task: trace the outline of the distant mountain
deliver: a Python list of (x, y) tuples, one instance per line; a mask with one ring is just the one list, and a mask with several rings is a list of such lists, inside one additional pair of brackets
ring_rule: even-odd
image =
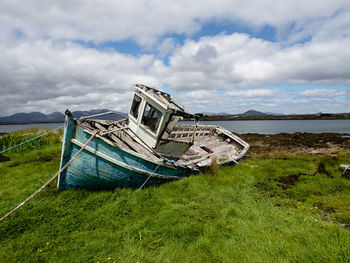
[(278, 116), (282, 116), (285, 114), (279, 113), (266, 112), (267, 115)]
[[(64, 122), (65, 118), (65, 114), (58, 112), (54, 112), (50, 114), (45, 114), (38, 112), (33, 112), (31, 113), (17, 113), (13, 115), (5, 117), (0, 117), (0, 124), (15, 124), (38, 123), (49, 123)], [(76, 111), (72, 113), (75, 118), (79, 118), (83, 116), (86, 116), (98, 114), (111, 111), (107, 109), (95, 109), (97, 110), (83, 111)], [(123, 116), (112, 114), (103, 116), (97, 118), (104, 119), (120, 119), (124, 117)]]
[[(58, 112), (54, 112), (50, 114), (45, 114), (38, 112), (33, 112), (31, 113), (17, 113), (13, 115), (5, 117), (0, 117), (0, 124), (14, 124), (37, 123), (47, 123), (64, 122), (65, 116), (63, 113)], [(245, 117), (256, 116), (280, 115), (282, 114), (267, 113), (261, 112), (254, 110), (249, 110), (245, 112), (240, 114), (233, 114), (225, 112), (216, 113), (208, 112), (199, 113), (205, 116), (232, 116), (232, 115)], [(80, 118), (86, 116), (94, 115), (110, 111), (111, 110), (105, 109), (93, 109), (95, 110), (83, 111), (77, 111), (71, 112), (75, 118)], [(112, 114), (104, 116), (97, 117), (95, 118), (102, 119), (121, 119), (125, 117), (119, 115)], [(122, 113), (123, 115), (127, 115), (127, 113)]]
[[(203, 114), (205, 116), (233, 116), (231, 115), (240, 116), (248, 117), (251, 116), (265, 116), (269, 115), (278, 116), (283, 115), (283, 114), (267, 112), (266, 113), (254, 110), (249, 110), (243, 113), (235, 114), (224, 112), (217, 113), (209, 112), (204, 112), (200, 113)], [(195, 114), (200, 114), (198, 113), (197, 113)]]
[[(95, 109), (97, 110), (83, 111), (76, 111), (72, 112), (72, 113), (75, 118), (79, 118), (92, 115), (95, 115), (111, 111), (112, 110), (106, 109)], [(98, 119), (109, 120), (117, 120), (125, 118), (126, 115), (127, 117), (127, 113), (121, 113), (120, 111), (120, 114), (112, 114), (100, 116), (95, 117)]]
[(96, 110), (84, 111), (76, 111), (72, 112), (73, 116), (76, 118), (80, 118), (86, 116), (94, 115), (110, 111), (111, 110), (105, 109), (94, 109)]
[(261, 112), (254, 110), (249, 110), (243, 113), (239, 114), (236, 115), (247, 117), (250, 116), (265, 116), (269, 115), (269, 114)]
[(224, 116), (229, 115), (233, 115), (230, 113), (224, 112), (220, 112), (215, 115), (218, 115)]
[(223, 116), (232, 115), (231, 113), (223, 112), (218, 113), (208, 112), (202, 112), (204, 113), (200, 113), (206, 116), (216, 116), (220, 115)]
[(56, 122), (58, 121), (59, 122), (64, 121), (64, 119), (65, 117), (63, 113), (58, 112), (54, 112), (50, 114), (48, 114), (46, 115), (48, 119)]
[(56, 112), (47, 115), (39, 112), (34, 112), (30, 113), (17, 113), (13, 115), (6, 117), (0, 117), (0, 123), (21, 123), (50, 122), (63, 122), (65, 117), (62, 113)]

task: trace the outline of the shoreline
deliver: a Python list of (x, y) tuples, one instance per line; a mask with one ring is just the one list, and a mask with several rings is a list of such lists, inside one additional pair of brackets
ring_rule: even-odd
[[(350, 119), (346, 120), (247, 120), (243, 121), (239, 120), (231, 121), (227, 120), (221, 121), (220, 120), (214, 121), (201, 121), (200, 125), (212, 125), (219, 126), (235, 133), (244, 134), (250, 133), (269, 134), (288, 133), (290, 134), (298, 132), (319, 133), (327, 132), (328, 133), (350, 133)], [(0, 125), (0, 133), (9, 133), (17, 131), (38, 128), (55, 128), (64, 124), (60, 122), (51, 122), (49, 123), (32, 123), (22, 124)], [(187, 125), (188, 124), (193, 124), (193, 122), (180, 121), (179, 124)]]
[[(250, 145), (250, 154), (275, 156), (284, 155), (294, 156), (299, 155), (336, 155), (337, 152), (345, 150), (350, 150), (350, 133), (311, 133), (298, 132), (294, 133), (265, 134), (255, 133), (248, 133), (244, 134), (234, 133)], [(0, 133), (0, 138), (5, 135), (12, 134), (10, 133)], [(19, 131), (24, 133), (27, 131)]]
[(2, 125), (6, 126), (5, 125), (7, 126), (8, 125), (24, 125), (39, 124), (64, 124), (64, 120), (63, 122), (27, 122), (11, 123), (0, 123), (0, 127)]
[(200, 115), (200, 120), (207, 121), (224, 121), (229, 120), (227, 121), (242, 120), (339, 120), (350, 119), (350, 113), (320, 113), (318, 114), (300, 114), (278, 115), (257, 115), (253, 116), (233, 115), (215, 115), (211, 116), (205, 115)]
[[(200, 121), (256, 121), (260, 120), (262, 121), (271, 120), (275, 121), (286, 120), (349, 120), (350, 118), (350, 117), (338, 118), (282, 118), (278, 117), (274, 118), (268, 118), (250, 117), (246, 117), (244, 118), (204, 118), (200, 118)], [(185, 119), (184, 119), (184, 121), (190, 121)]]
[(252, 133), (248, 134), (241, 134), (238, 136), (251, 145), (250, 151), (259, 155), (272, 155), (270, 156), (287, 155), (293, 156), (300, 155), (336, 155), (337, 152), (350, 149), (350, 134), (346, 133), (297, 133), (289, 134), (285, 133), (275, 134), (261, 134)]

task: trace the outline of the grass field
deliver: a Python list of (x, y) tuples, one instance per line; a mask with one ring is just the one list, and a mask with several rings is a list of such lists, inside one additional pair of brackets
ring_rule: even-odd
[[(268, 157), (251, 156), (245, 159), (236, 167), (224, 167), (214, 176), (208, 174), (190, 177), (182, 180), (140, 190), (126, 189), (117, 189), (113, 191), (100, 191), (70, 190), (57, 193), (55, 182), (14, 214), (0, 222), (0, 262), (350, 262), (350, 180), (342, 178), (338, 168), (340, 163), (350, 163), (350, 150), (337, 152), (337, 156), (315, 156), (309, 155)], [(0, 163), (0, 217), (20, 203), (53, 175), (58, 170), (60, 151), (59, 133), (49, 137), (48, 142), (31, 149), (5, 154)]]

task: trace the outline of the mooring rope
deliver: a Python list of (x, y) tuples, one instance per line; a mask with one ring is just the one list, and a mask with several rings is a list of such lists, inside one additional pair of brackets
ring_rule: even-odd
[(5, 152), (15, 148), (29, 142), (41, 137), (54, 131), (62, 128), (63, 127), (65, 126), (63, 125), (60, 126), (54, 129), (47, 132), (41, 134), (35, 137), (24, 142), (18, 144), (2, 151), (0, 153), (1, 154)]
[(31, 195), (16, 207), (12, 210), (2, 217), (0, 218), (0, 222), (1, 221), (10, 215), (21, 207), (30, 200), (36, 195), (40, 192), (54, 180), (62, 171), (66, 169), (69, 165), (82, 151), (88, 144), (100, 131), (98, 130), (97, 129), (94, 133), (85, 144), (74, 156), (70, 161), (53, 176), (43, 185), (38, 189)]
[[(153, 174), (149, 175), (149, 176), (140, 187), (139, 189), (140, 191), (143, 187), (151, 177), (152, 175)], [(158, 166), (154, 169), (152, 173), (153, 173), (159, 168), (160, 164), (158, 164)]]

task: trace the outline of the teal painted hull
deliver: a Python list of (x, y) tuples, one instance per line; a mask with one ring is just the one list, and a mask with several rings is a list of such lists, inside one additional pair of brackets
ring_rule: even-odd
[[(146, 182), (145, 186), (162, 183), (186, 177), (192, 173), (191, 170), (181, 167), (176, 167), (169, 164), (158, 163), (125, 151), (109, 143), (98, 137), (94, 137), (88, 145), (66, 169), (60, 174), (58, 182), (58, 189), (63, 190), (73, 188), (82, 188), (98, 190), (99, 189), (111, 189), (119, 187), (127, 187), (138, 188)], [(92, 135), (76, 124), (73, 119), (67, 117), (66, 119), (62, 149), (61, 168), (66, 165), (88, 140)]]

